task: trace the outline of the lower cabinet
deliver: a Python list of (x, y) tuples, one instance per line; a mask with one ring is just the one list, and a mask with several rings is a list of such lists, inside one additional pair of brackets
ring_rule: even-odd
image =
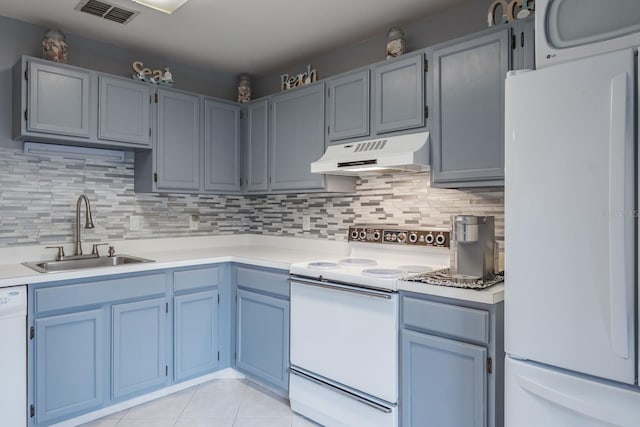
[(161, 386), (167, 382), (167, 372), (165, 343), (166, 333), (167, 314), (165, 297), (124, 304), (112, 305), (112, 392), (115, 399), (123, 397)]
[(49, 425), (48, 421), (55, 419), (101, 407), (105, 399), (104, 384), (107, 379), (105, 373), (105, 352), (108, 348), (105, 344), (106, 329), (104, 309), (92, 310), (46, 317), (35, 321), (35, 359), (33, 368), (36, 405), (31, 406), (31, 414), (37, 424)]
[[(220, 331), (229, 329), (230, 310), (228, 265), (213, 265), (97, 278), (30, 285), (28, 298), (29, 354), (28, 389), (30, 427), (49, 426), (157, 390), (175, 383), (214, 372), (230, 366), (229, 333)], [(220, 294), (228, 307), (219, 309)], [(221, 348), (225, 349), (226, 357), (220, 358)], [(219, 318), (227, 320), (222, 326)], [(222, 346), (219, 340), (227, 340)]]
[(503, 304), (485, 304), (413, 294), (402, 294), (401, 303), (400, 359), (401, 363), (400, 413), (402, 427), (503, 427), (504, 377), (503, 320)]
[(174, 316), (175, 344), (174, 376), (176, 381), (180, 381), (215, 371), (219, 361), (218, 340), (218, 290), (208, 290), (174, 297)]
[(251, 377), (287, 393), (289, 382), (289, 298), (288, 272), (283, 272), (245, 267), (235, 267), (235, 281), (237, 286), (236, 323), (236, 368)]
[(486, 396), (486, 369), (487, 349), (481, 347), (431, 335), (405, 330), (401, 332), (403, 388), (403, 426), (474, 427), (486, 427)]

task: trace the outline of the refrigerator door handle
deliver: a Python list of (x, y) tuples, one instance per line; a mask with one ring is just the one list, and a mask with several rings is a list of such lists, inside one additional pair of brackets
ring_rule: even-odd
[(582, 399), (576, 396), (565, 393), (550, 386), (543, 385), (523, 376), (517, 376), (518, 385), (524, 390), (544, 400), (569, 410), (573, 412), (602, 422), (606, 424), (611, 424), (623, 426), (625, 421), (617, 422), (616, 418), (622, 416), (614, 410), (600, 404), (595, 400)]
[(627, 222), (625, 208), (626, 180), (627, 172), (625, 168), (625, 151), (627, 139), (627, 74), (623, 73), (614, 77), (611, 81), (611, 96), (609, 146), (609, 258), (610, 323), (611, 343), (613, 351), (624, 359), (629, 359), (629, 335), (628, 322), (629, 316), (626, 291), (628, 277), (626, 264), (628, 256), (625, 252), (625, 239), (631, 234), (626, 233), (625, 226)]

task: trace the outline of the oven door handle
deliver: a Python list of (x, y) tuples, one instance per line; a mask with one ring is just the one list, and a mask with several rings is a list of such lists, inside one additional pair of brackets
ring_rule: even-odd
[(318, 281), (309, 279), (291, 278), (289, 280), (291, 284), (295, 283), (303, 285), (315, 286), (315, 287), (345, 292), (365, 296), (383, 299), (391, 299), (392, 295), (388, 293), (364, 289), (346, 285), (341, 285), (328, 282)]
[(379, 411), (387, 414), (392, 412), (392, 408), (387, 407), (371, 401), (344, 390), (343, 390), (325, 382), (311, 376), (303, 373), (291, 367), (289, 370), (291, 374), (298, 376), (304, 379), (314, 383), (325, 388), (329, 389), (342, 395), (357, 401)]

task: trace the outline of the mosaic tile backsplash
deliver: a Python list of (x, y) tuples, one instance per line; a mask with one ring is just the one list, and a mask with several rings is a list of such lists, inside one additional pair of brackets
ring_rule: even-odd
[[(348, 227), (354, 224), (366, 223), (416, 227), (448, 228), (451, 214), (495, 215), (497, 239), (502, 240), (504, 231), (504, 193), (502, 188), (471, 189), (462, 191), (430, 188), (428, 173), (413, 173), (365, 177), (358, 180), (355, 194), (312, 194), (245, 196), (225, 195), (134, 194), (134, 153), (126, 152), (124, 162), (113, 163), (104, 160), (76, 159), (58, 155), (37, 156), (24, 154), (20, 149), (0, 147), (0, 247), (35, 244), (72, 243), (76, 200), (83, 192), (91, 199), (95, 229), (83, 230), (83, 240), (90, 242), (147, 238), (158, 238), (245, 233), (259, 233), (271, 235), (346, 240)], [(139, 215), (140, 231), (129, 231), (129, 215)], [(189, 229), (189, 217), (196, 215), (200, 221), (196, 232)], [(303, 215), (310, 215), (311, 225), (309, 232), (302, 229)]]

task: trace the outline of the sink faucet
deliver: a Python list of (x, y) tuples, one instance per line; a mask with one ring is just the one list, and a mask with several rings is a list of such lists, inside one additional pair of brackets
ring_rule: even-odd
[(74, 254), (77, 256), (83, 254), (81, 242), (80, 214), (81, 203), (84, 199), (85, 205), (85, 223), (84, 228), (89, 229), (95, 228), (92, 220), (92, 216), (89, 199), (86, 195), (82, 194), (78, 198), (76, 206), (76, 215), (75, 222), (76, 220), (75, 237), (75, 249)]

